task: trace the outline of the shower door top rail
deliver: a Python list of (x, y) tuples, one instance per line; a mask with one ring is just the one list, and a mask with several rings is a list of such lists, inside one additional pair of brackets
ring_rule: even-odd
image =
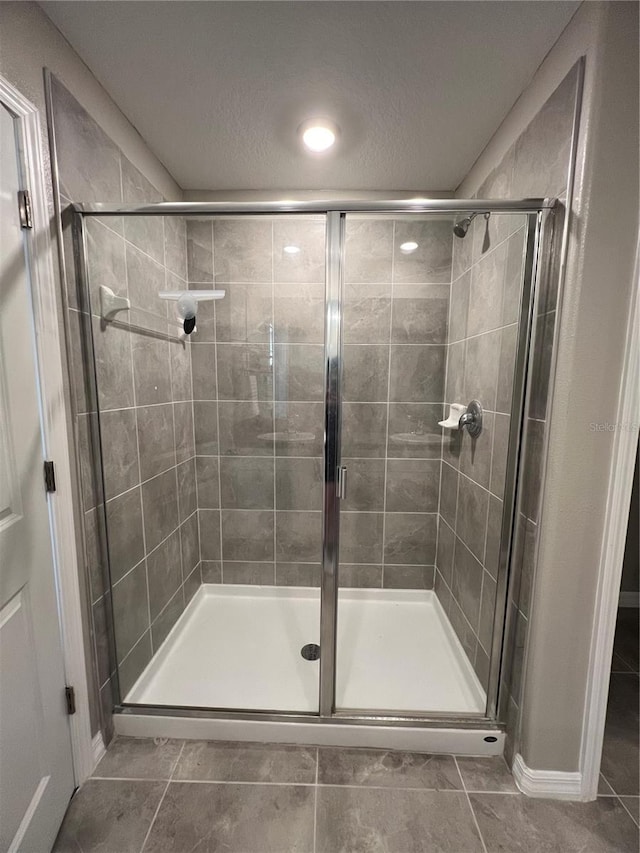
[(163, 202), (141, 205), (124, 205), (105, 203), (72, 203), (72, 209), (82, 215), (164, 215), (235, 215), (250, 214), (355, 212), (370, 213), (435, 213), (456, 215), (462, 213), (534, 213), (555, 207), (556, 200), (551, 198), (505, 199), (498, 200), (476, 199), (433, 199), (417, 197), (413, 199), (368, 200), (364, 199), (351, 200), (335, 199), (263, 201)]

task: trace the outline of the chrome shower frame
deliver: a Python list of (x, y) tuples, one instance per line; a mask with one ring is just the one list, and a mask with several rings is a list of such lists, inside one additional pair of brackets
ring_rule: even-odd
[[(321, 605), (321, 646), (318, 712), (295, 713), (249, 709), (201, 708), (186, 706), (133, 705), (120, 702), (115, 707), (116, 714), (273, 723), (314, 723), (362, 726), (382, 726), (477, 730), (483, 735), (502, 732), (506, 721), (498, 718), (507, 613), (507, 590), (513, 551), (514, 529), (523, 464), (522, 443), (529, 395), (531, 350), (536, 316), (536, 300), (542, 273), (548, 266), (540, 254), (550, 241), (542, 239), (543, 222), (545, 231), (556, 203), (554, 199), (478, 200), (416, 198), (397, 200), (295, 200), (243, 202), (166, 202), (144, 205), (72, 204), (77, 273), (84, 287), (87, 283), (87, 252), (85, 222), (86, 217), (159, 216), (226, 216), (322, 213), (326, 217), (324, 480)], [(503, 509), (495, 614), (485, 714), (415, 713), (405, 714), (377, 709), (363, 710), (335, 709), (340, 503), (337, 492), (337, 476), (341, 461), (341, 409), (343, 272), (346, 213), (407, 215), (412, 214), (466, 215), (473, 214), (522, 214), (527, 216), (523, 282)]]

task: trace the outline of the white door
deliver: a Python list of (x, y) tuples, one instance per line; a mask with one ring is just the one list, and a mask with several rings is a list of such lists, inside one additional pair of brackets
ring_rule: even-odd
[(19, 172), (15, 122), (10, 113), (0, 104), (0, 852), (49, 853), (74, 788), (69, 721), (66, 708), (64, 670), (48, 505), (43, 478), (43, 452), (29, 274), (18, 208)]

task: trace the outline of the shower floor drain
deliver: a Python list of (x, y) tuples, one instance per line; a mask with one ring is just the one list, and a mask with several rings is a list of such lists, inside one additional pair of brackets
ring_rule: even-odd
[(310, 643), (302, 647), (301, 652), (302, 657), (307, 660), (314, 661), (320, 658), (320, 646), (314, 643)]

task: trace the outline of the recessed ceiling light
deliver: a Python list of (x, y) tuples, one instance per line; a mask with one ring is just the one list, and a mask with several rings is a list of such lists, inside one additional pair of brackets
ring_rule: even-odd
[(400, 251), (405, 254), (410, 254), (414, 252), (418, 247), (418, 243), (414, 241), (408, 241), (400, 245)]
[(339, 131), (337, 125), (329, 119), (323, 118), (313, 118), (306, 121), (301, 124), (298, 130), (305, 146), (308, 150), (314, 153), (322, 153), (328, 150), (335, 144)]
[(300, 247), (292, 244), (293, 245), (286, 245), (283, 249), (285, 253), (292, 255), (298, 254), (301, 250)]

